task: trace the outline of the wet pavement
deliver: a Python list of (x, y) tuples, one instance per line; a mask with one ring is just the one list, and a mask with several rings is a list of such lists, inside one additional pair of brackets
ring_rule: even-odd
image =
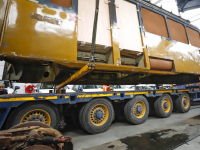
[(169, 150), (174, 149), (200, 134), (200, 125), (192, 125), (181, 123), (174, 123), (165, 128), (161, 128), (153, 130), (149, 132), (144, 133), (135, 135), (130, 137), (128, 137), (114, 141), (98, 146), (86, 149), (87, 150)]
[[(157, 150), (161, 149), (163, 150), (175, 148), (177, 145), (182, 144), (186, 141), (196, 136), (200, 133), (200, 125), (196, 124), (194, 125), (183, 122), (194, 117), (194, 120), (198, 120), (196, 116), (200, 115), (200, 108), (195, 108), (184, 114), (178, 113), (173, 113), (169, 118), (165, 118), (149, 117), (146, 122), (140, 125), (132, 125), (126, 122), (121, 122), (115, 121), (107, 131), (103, 133), (94, 135), (89, 134), (82, 129), (77, 127), (72, 124), (62, 132), (66, 136), (70, 136), (73, 140), (75, 150), (84, 150), (82, 149), (91, 150), (127, 150), (132, 150), (130, 149), (137, 150), (137, 149), (144, 150)], [(70, 120), (69, 124), (72, 122)]]

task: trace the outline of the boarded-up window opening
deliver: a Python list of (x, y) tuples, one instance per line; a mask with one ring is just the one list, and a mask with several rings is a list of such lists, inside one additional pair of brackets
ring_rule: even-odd
[(182, 24), (172, 20), (168, 18), (167, 21), (169, 29), (170, 34), (172, 39), (176, 41), (177, 41), (188, 44), (188, 42), (186, 32), (184, 26)]
[(72, 3), (72, 0), (51, 0), (51, 2), (57, 5), (68, 8), (71, 7)]
[(192, 43), (190, 44), (196, 47), (199, 47), (200, 49), (200, 33), (199, 32), (188, 27), (186, 27), (190, 42)]
[(143, 21), (144, 27), (146, 31), (151, 33), (155, 34), (168, 38), (168, 33), (166, 25), (165, 18), (161, 15), (151, 11), (147, 9), (142, 7), (141, 9)]

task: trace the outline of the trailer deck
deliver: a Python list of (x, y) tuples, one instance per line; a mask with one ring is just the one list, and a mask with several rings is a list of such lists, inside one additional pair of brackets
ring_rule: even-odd
[(176, 96), (180, 96), (183, 92), (187, 92), (190, 96), (191, 98), (192, 96), (191, 101), (196, 101), (200, 100), (200, 88), (193, 88), (189, 89), (169, 89), (155, 90), (125, 91), (121, 91), (113, 92), (115, 91), (105, 92), (85, 92), (67, 93), (65, 94), (51, 93), (43, 94), (45, 93), (39, 94), (22, 94), (2, 95), (0, 98), (0, 130), (2, 127), (9, 115), (11, 110), (19, 107), (23, 104), (28, 103), (34, 104), (36, 102), (40, 102), (44, 103), (48, 101), (54, 105), (58, 105), (67, 104), (71, 105), (87, 103), (96, 98), (105, 98), (109, 100), (113, 103), (114, 102), (118, 103), (123, 102), (127, 100), (129, 100), (138, 95), (141, 95), (145, 97), (149, 100), (150, 100), (150, 98), (160, 97), (164, 94), (169, 94), (171, 97)]

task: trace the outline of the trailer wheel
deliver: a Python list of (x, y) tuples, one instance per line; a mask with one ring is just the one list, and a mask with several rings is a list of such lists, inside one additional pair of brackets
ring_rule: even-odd
[(176, 99), (175, 104), (178, 111), (178, 112), (183, 113), (185, 113), (189, 111), (190, 107), (190, 98), (188, 94), (184, 92), (185, 93), (183, 93)]
[(59, 113), (56, 107), (52, 105), (48, 104), (37, 103), (35, 104), (26, 104), (22, 106), (17, 108), (10, 114), (6, 123), (6, 128), (9, 128), (16, 125), (20, 123), (22, 123), (30, 121), (35, 121), (42, 122), (48, 125), (49, 125), (53, 128), (58, 129), (59, 123)]
[(164, 94), (156, 100), (154, 104), (154, 109), (157, 116), (164, 118), (168, 117), (172, 114), (173, 108), (173, 103), (170, 95), (168, 94)]
[(77, 127), (81, 127), (79, 119), (79, 115), (82, 108), (83, 107), (85, 106), (83, 105), (79, 105), (75, 108), (74, 109), (73, 113), (71, 117), (73, 122)]
[(114, 114), (113, 106), (112, 105), (108, 100), (101, 98), (97, 99), (95, 99), (86, 104), (85, 106), (81, 108), (79, 115), (79, 118), (81, 126), (88, 132), (93, 134), (100, 133), (106, 131), (111, 124), (113, 120)]
[(113, 106), (114, 106), (115, 118), (120, 121), (122, 122), (126, 122), (127, 120), (124, 115), (124, 107), (125, 103), (114, 103)]
[(149, 114), (149, 105), (147, 99), (143, 96), (136, 96), (127, 103), (126, 104), (124, 108), (124, 114), (126, 118), (130, 123), (135, 124), (140, 124), (144, 122), (147, 118)]

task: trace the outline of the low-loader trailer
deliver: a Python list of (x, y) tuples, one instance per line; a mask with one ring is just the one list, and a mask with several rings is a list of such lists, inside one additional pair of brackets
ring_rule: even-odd
[(190, 107), (190, 101), (195, 101), (200, 100), (200, 88), (192, 88), (190, 89), (180, 89), (154, 90), (132, 91), (112, 92), (114, 91), (106, 92), (87, 92), (66, 93), (62, 94), (58, 93), (38, 94), (34, 94), (2, 95), (0, 98), (0, 128), (8, 128), (19, 123), (30, 121), (38, 121), (43, 122), (57, 129), (59, 128), (63, 128), (67, 121), (65, 121), (65, 116), (71, 116), (75, 124), (80, 126), (88, 132), (93, 134), (102, 132), (106, 131), (111, 124), (114, 119), (117, 118), (124, 121), (125, 120), (132, 124), (140, 124), (144, 122), (149, 116), (149, 112), (154, 113), (159, 117), (165, 118), (170, 116), (173, 111), (177, 111), (181, 113), (185, 113), (189, 111)]

